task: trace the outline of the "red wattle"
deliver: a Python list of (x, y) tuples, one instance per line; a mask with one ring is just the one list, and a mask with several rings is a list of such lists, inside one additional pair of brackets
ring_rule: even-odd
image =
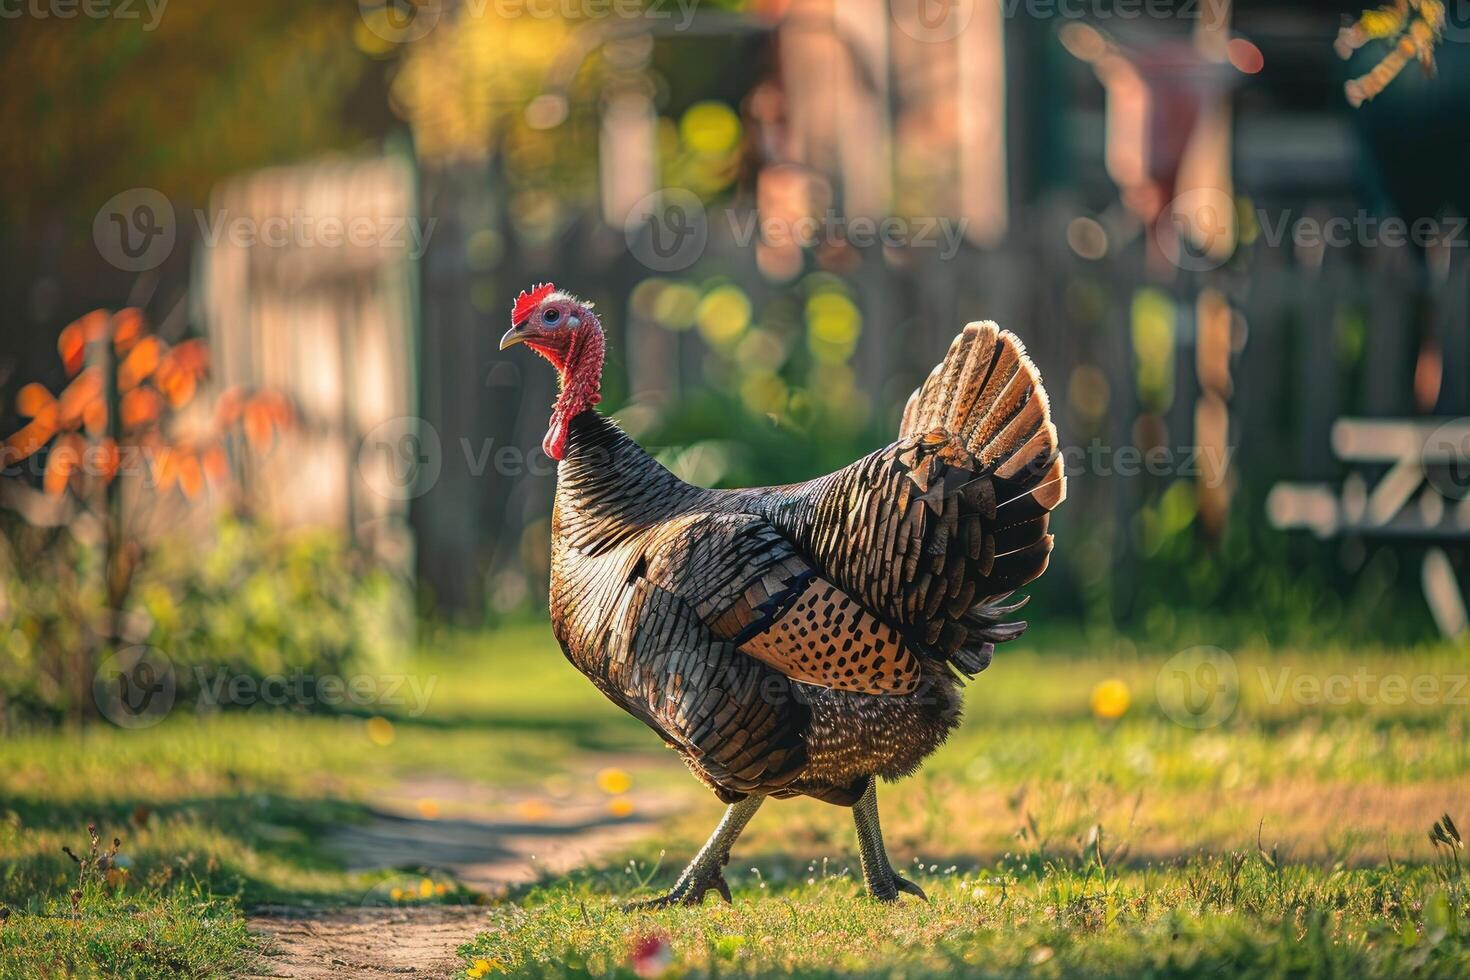
[(547, 456), (559, 462), (565, 455), (570, 423), (575, 417), (601, 401), (600, 384), (605, 357), (605, 341), (599, 324), (588, 315), (574, 336), (561, 361), (546, 355), (558, 367), (562, 389), (556, 401), (542, 446)]
[(567, 422), (554, 413), (542, 442), (542, 449), (548, 457), (559, 462), (564, 458), (568, 433)]

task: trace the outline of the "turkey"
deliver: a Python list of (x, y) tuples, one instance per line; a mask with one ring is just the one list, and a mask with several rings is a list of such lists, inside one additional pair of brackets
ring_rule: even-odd
[(723, 872), (733, 842), (765, 799), (805, 795), (853, 809), (865, 886), (878, 901), (924, 892), (894, 872), (882, 843), (875, 782), (908, 776), (944, 741), (961, 717), (961, 683), (989, 666), (996, 643), (1018, 637), (1027, 624), (1008, 619), (1024, 602), (1005, 605), (1007, 596), (1045, 571), (1052, 545), (1048, 515), (1065, 497), (1065, 477), (1045, 390), (1019, 339), (989, 322), (969, 324), (906, 406), (897, 441), (831, 474), (803, 483), (771, 488), (712, 491), (682, 482), (597, 411), (606, 340), (592, 306), (547, 283), (520, 293), (500, 349), (523, 343), (553, 364), (561, 382), (542, 447), (559, 465), (553, 516), (550, 608), (554, 632), (567, 658), (611, 700), (655, 731), (729, 808), (713, 834), (665, 895), (643, 905), (698, 904), (711, 889), (730, 900)]

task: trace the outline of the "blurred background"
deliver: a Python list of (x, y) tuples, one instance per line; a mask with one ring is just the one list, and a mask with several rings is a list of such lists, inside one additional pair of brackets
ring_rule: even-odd
[(1207, 0), (386, 0), (31, 6), (0, 33), (0, 437), (0, 725), (89, 715), (96, 665), (134, 644), (253, 675), (392, 662), (426, 623), (481, 625), (542, 614), (554, 473), (539, 448), (555, 387), (552, 372), (520, 351), (496, 350), (516, 291), (546, 279), (596, 302), (611, 341), (603, 407), (685, 480), (719, 487), (787, 482), (830, 471), (891, 440), (904, 401), (967, 320), (991, 318), (1022, 336), (1047, 381), (1072, 476), (1051, 570), (1034, 588), (1033, 620), (1073, 630), (1075, 646), (1122, 633), (1162, 645), (1364, 637), (1396, 642), (1464, 634), (1470, 506), (1470, 346), (1465, 174), (1470, 170), (1470, 9), (1448, 8), (1434, 78), (1413, 64), (1358, 108), (1346, 83), (1371, 71), (1391, 48), (1338, 36), (1362, 9), (1353, 3)]

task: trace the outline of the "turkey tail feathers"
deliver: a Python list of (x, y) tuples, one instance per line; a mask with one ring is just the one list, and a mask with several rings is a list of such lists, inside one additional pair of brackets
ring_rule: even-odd
[(1030, 599), (1025, 597), (1009, 605), (1001, 605), (1012, 594), (1008, 592), (983, 599), (961, 618), (968, 633), (968, 645), (954, 653), (951, 658), (957, 668), (972, 677), (990, 665), (996, 644), (1013, 639), (1021, 635), (1027, 627), (1026, 621), (1005, 621), (1007, 617), (1023, 608)]
[[(990, 321), (971, 323), (954, 339), (948, 354), (907, 402), (899, 436), (914, 436), (940, 428), (959, 438), (998, 482), (997, 509), (1020, 503), (1017, 514), (1029, 508), (1044, 514), (1065, 500), (1066, 482), (1056, 429), (1050, 418), (1049, 400), (1039, 374), (1019, 338)], [(1001, 514), (1006, 524), (1016, 520), (1012, 514)]]
[(976, 664), (957, 663), (966, 671), (989, 659), (991, 645), (1017, 636), (1025, 623), (1003, 624), (999, 620), (1014, 609), (994, 605), (1015, 589), (1037, 578), (1046, 568), (1052, 547), (1048, 514), (1066, 498), (1066, 478), (1056, 429), (1051, 419), (1049, 401), (1039, 373), (1018, 337), (988, 321), (968, 324), (954, 340), (947, 355), (910, 399), (905, 409), (900, 437), (914, 437), (940, 429), (961, 442), (979, 465), (978, 477), (988, 477), (986, 495), (994, 494), (991, 514), (994, 558), (979, 585), (982, 592), (996, 595), (980, 603), (964, 618), (972, 639), (984, 642), (965, 656)]

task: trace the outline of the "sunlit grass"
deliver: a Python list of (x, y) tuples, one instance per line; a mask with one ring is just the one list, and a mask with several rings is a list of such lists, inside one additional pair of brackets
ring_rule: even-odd
[(635, 971), (651, 934), (666, 944), (673, 974), (942, 976), (953, 974), (1070, 976), (1181, 975), (1459, 975), (1470, 968), (1470, 888), (1425, 835), (1441, 812), (1470, 806), (1463, 650), (1234, 650), (1233, 708), (1199, 729), (1178, 723), (1167, 710), (1172, 653), (1140, 653), (1124, 642), (1089, 648), (1060, 639), (1045, 652), (1006, 649), (969, 691), (966, 724), (916, 777), (879, 790), (884, 824), (894, 858), (934, 901), (882, 908), (862, 897), (850, 814), (812, 801), (776, 801), (761, 809), (737, 847), (728, 872), (737, 904), (629, 915), (616, 911), (621, 899), (665, 887), (717, 818), (720, 807), (710, 800), (676, 822), (672, 836), (644, 847), (624, 863), (546, 885), (491, 911), (492, 926), (463, 953), (517, 976)]
[[(184, 705), (154, 729), (35, 733), (0, 742), (0, 901), (11, 913), (0, 929), (0, 976), (29, 976), (46, 955), (83, 977), (119, 955), (111, 975), (228, 975), (249, 951), (241, 909), (260, 903), (358, 904), (399, 884), (400, 872), (349, 873), (319, 846), (330, 827), (362, 820), (399, 778), (443, 775), (524, 791), (511, 812), (530, 823), (551, 817), (549, 786), (584, 781), (616, 817), (633, 812), (629, 788), (685, 795), (690, 807), (654, 839), (617, 860), (489, 906), (486, 933), (466, 954), (465, 969), (532, 974), (630, 969), (629, 944), (661, 929), (674, 972), (937, 975), (950, 971), (1055, 974), (1327, 971), (1456, 973), (1465, 963), (1465, 886), (1440, 874), (1426, 831), (1445, 810), (1470, 825), (1470, 763), (1463, 650), (1233, 649), (1233, 708), (1199, 730), (1172, 719), (1158, 696), (1174, 651), (1141, 651), (1116, 638), (1096, 642), (1059, 632), (1013, 643), (968, 690), (965, 724), (916, 777), (879, 790), (890, 851), (935, 902), (881, 909), (861, 897), (850, 813), (808, 800), (770, 802), (752, 822), (728, 870), (738, 904), (630, 917), (614, 910), (621, 899), (666, 885), (716, 821), (720, 808), (651, 733), (607, 702), (563, 660), (543, 623), (501, 631), (437, 636), (403, 669), (434, 685), (425, 712), (368, 707), (337, 715), (239, 711), (200, 716)], [(78, 871), (61, 847), (81, 848), (89, 822), (120, 841), (127, 879), (88, 885), (80, 908), (70, 905)], [(1403, 697), (1381, 685), (1388, 675), (1409, 680)], [(436, 800), (416, 800), (424, 819), (442, 816)]]

